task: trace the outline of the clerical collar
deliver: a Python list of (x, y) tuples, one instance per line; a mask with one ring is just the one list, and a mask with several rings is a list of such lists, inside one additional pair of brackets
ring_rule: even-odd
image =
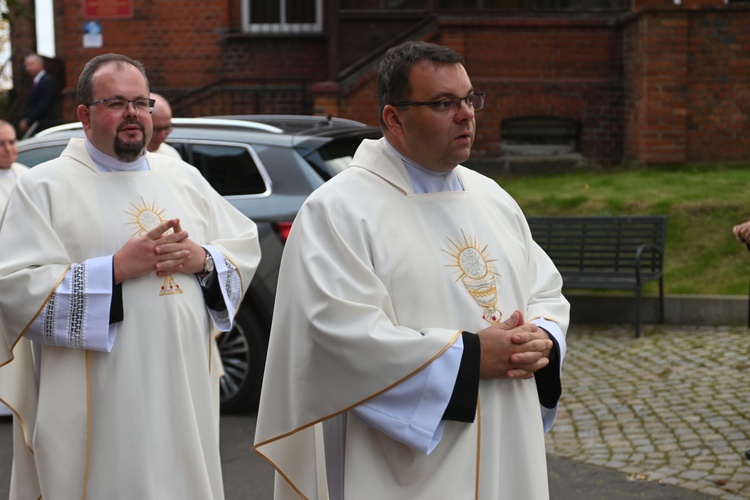
[(15, 173), (11, 167), (7, 168), (0, 168), (0, 178), (6, 178), (15, 177)]
[(122, 161), (99, 150), (86, 138), (85, 143), (89, 154), (94, 162), (101, 172), (132, 171), (149, 171), (149, 166), (144, 154), (134, 161), (130, 162)]
[(384, 139), (391, 151), (399, 158), (400, 158), (405, 166), (414, 190), (415, 194), (422, 194), (453, 191), (464, 191), (454, 168), (447, 172), (439, 172), (422, 167), (402, 154), (385, 139)]

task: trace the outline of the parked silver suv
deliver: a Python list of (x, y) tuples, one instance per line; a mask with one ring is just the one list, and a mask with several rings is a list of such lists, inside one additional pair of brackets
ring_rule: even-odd
[[(213, 187), (243, 213), (257, 223), (262, 253), (261, 262), (231, 331), (220, 335), (219, 346), (226, 374), (222, 380), (221, 391), (222, 411), (226, 413), (245, 412), (257, 406), (264, 367), (282, 249), (288, 232), (300, 206), (311, 192), (347, 166), (357, 147), (364, 138), (380, 138), (380, 130), (351, 120), (310, 116), (258, 115), (244, 115), (218, 118), (173, 118), (173, 130), (166, 141), (178, 150), (184, 159), (200, 170)], [(19, 142), (19, 162), (31, 167), (60, 155), (71, 137), (84, 137), (80, 123), (71, 123), (48, 129), (31, 138)]]

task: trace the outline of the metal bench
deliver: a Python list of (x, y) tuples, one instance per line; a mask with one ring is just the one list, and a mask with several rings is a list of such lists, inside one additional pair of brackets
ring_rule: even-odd
[(534, 239), (548, 254), (562, 275), (564, 289), (609, 289), (634, 290), (636, 294), (636, 308), (635, 331), (636, 338), (640, 337), (641, 308), (642, 288), (646, 282), (659, 280), (659, 321), (664, 322), (663, 269), (667, 216), (651, 215), (647, 216), (603, 216), (595, 217), (535, 216), (527, 217)]

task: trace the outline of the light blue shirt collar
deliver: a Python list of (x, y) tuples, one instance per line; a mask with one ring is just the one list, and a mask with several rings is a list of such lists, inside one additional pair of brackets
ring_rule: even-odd
[(101, 172), (132, 171), (146, 171), (150, 170), (148, 163), (144, 154), (134, 161), (130, 162), (125, 162), (100, 151), (86, 137), (85, 144), (89, 154), (96, 165)]
[(405, 166), (414, 190), (415, 194), (421, 194), (454, 191), (464, 191), (457, 174), (454, 168), (447, 172), (439, 172), (425, 168), (404, 156), (389, 143), (386, 138), (385, 141), (389, 148), (397, 157), (401, 159)]

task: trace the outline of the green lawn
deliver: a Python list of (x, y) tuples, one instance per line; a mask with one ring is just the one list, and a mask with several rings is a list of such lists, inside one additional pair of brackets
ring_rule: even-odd
[[(559, 175), (505, 179), (496, 176), (498, 183), (517, 200), (527, 215), (627, 215), (668, 214), (667, 241), (665, 256), (665, 292), (669, 294), (702, 294), (747, 295), (750, 278), (750, 253), (745, 246), (735, 240), (732, 231), (733, 225), (750, 219), (750, 165), (742, 167), (686, 167), (656, 168), (609, 172), (600, 170)], [(659, 289), (652, 283), (647, 286), (646, 293), (654, 293)]]

